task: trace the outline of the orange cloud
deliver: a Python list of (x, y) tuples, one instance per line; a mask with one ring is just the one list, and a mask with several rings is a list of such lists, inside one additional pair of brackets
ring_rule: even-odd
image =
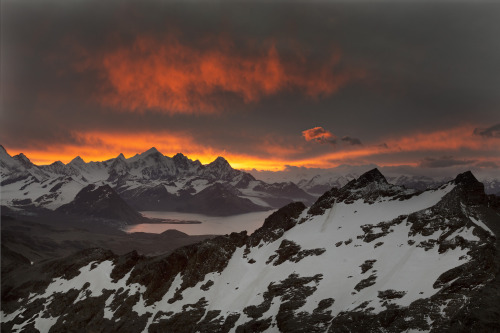
[(302, 134), (304, 137), (306, 141), (313, 141), (313, 140), (320, 143), (326, 143), (335, 144), (336, 142), (336, 138), (334, 134), (329, 131), (326, 130), (322, 127), (315, 127), (310, 129), (302, 131)]
[(283, 59), (272, 42), (263, 52), (255, 54), (241, 54), (231, 42), (225, 39), (213, 40), (210, 48), (202, 50), (181, 43), (175, 37), (171, 36), (163, 40), (146, 37), (137, 38), (133, 45), (117, 49), (94, 58), (84, 50), (77, 50), (81, 60), (74, 67), (80, 71), (91, 68), (99, 70), (109, 85), (95, 96), (101, 104), (125, 110), (139, 112), (150, 109), (168, 113), (212, 113), (225, 108), (229, 100), (239, 99), (246, 103), (256, 102), (265, 97), (284, 91), (297, 90), (312, 98), (331, 95), (348, 82), (364, 76), (364, 71), (357, 69), (341, 69), (339, 65), (341, 56), (336, 52), (321, 66), (314, 64), (315, 69), (307, 68), (307, 63), (298, 55), (293, 58), (302, 60), (292, 61)]

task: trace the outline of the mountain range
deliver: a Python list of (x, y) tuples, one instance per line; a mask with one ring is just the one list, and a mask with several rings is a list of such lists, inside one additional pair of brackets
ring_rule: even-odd
[[(375, 165), (370, 165), (353, 167), (348, 165), (330, 169), (322, 169), (316, 170), (312, 169), (296, 174), (284, 171), (283, 175), (277, 176), (267, 176), (262, 172), (250, 171), (254, 176), (265, 181), (271, 181), (284, 178), (295, 183), (303, 190), (312, 195), (320, 195), (326, 191), (333, 187), (341, 188), (351, 180), (358, 178), (364, 171), (379, 167)], [(405, 170), (400, 170), (392, 171), (390, 176), (386, 176), (387, 180), (394, 184), (417, 190), (424, 190), (437, 187), (453, 179), (451, 176), (433, 176), (418, 174), (412, 168)], [(484, 184), (486, 193), (500, 195), (500, 180), (493, 174), (483, 174), (479, 180)]]
[[(209, 164), (204, 165), (179, 153), (172, 157), (165, 156), (153, 148), (129, 158), (120, 153), (116, 158), (100, 162), (86, 162), (78, 156), (66, 164), (58, 161), (48, 165), (35, 165), (23, 154), (12, 156), (0, 145), (0, 171), (2, 191), (1, 204), (5, 207), (20, 210), (31, 210), (35, 208), (42, 208), (61, 211), (71, 214), (80, 214), (84, 211), (88, 215), (104, 218), (114, 218), (128, 224), (139, 223), (144, 220), (137, 211), (169, 211), (198, 213), (215, 216), (226, 216), (250, 212), (272, 210), (294, 201), (301, 201), (308, 205), (312, 204), (316, 198), (333, 187), (340, 188), (350, 181), (359, 177), (358, 168), (351, 169), (341, 168), (343, 172), (329, 172), (325, 170), (315, 175), (310, 172), (295, 175), (283, 181), (273, 182), (269, 176), (266, 181), (257, 179), (250, 173), (234, 169), (230, 165), (223, 157), (219, 157)], [(412, 189), (423, 190), (437, 187), (451, 180), (451, 177), (431, 177), (419, 175), (400, 174), (386, 178), (392, 183)], [(105, 198), (98, 198), (98, 193), (107, 192), (114, 198), (113, 202), (101, 202), (99, 211), (84, 205), (69, 204), (75, 200), (80, 191), (89, 192), (89, 184), (100, 190), (86, 194), (94, 203)], [(500, 180), (490, 177), (482, 180), (487, 194), (500, 194)], [(118, 204), (119, 198), (125, 202)]]
[[(100, 162), (86, 162), (78, 156), (67, 164), (58, 161), (48, 165), (35, 165), (23, 154), (10, 156), (4, 148), (0, 146), (0, 170), (2, 193), (1, 204), (12, 209), (25, 210), (40, 208), (76, 213), (89, 211), (89, 207), (70, 203), (85, 196), (94, 201), (98, 200), (98, 193), (115, 198), (114, 208), (125, 207), (116, 197), (122, 198), (131, 209), (141, 211), (148, 210), (199, 213), (217, 216), (221, 216), (276, 209), (290, 202), (299, 200), (311, 204), (314, 200), (314, 196), (307, 193), (292, 182), (268, 183), (256, 179), (248, 173), (233, 169), (224, 158), (219, 157), (207, 165), (191, 160), (180, 153), (172, 157), (165, 156), (153, 148), (128, 159), (121, 154), (115, 158)], [(135, 223), (140, 220), (136, 213), (131, 212), (130, 217), (124, 220), (128, 223)], [(100, 209), (95, 216), (105, 217), (118, 214)]]
[(252, 235), (243, 232), (220, 236), (178, 249), (167, 255), (146, 257), (134, 252), (119, 256), (105, 249), (88, 249), (65, 258), (50, 260), (31, 265), (21, 256), (9, 255), (18, 267), (2, 280), (2, 332), (26, 331), (57, 332), (75, 331), (166, 332), (468, 332), (492, 332), (500, 330), (499, 306), (500, 294), (499, 270), (500, 200), (494, 195), (487, 195), (482, 184), (468, 171), (435, 188), (420, 191), (389, 183), (377, 169), (373, 169), (337, 188), (330, 188), (309, 207), (299, 202), (290, 203), (271, 214)]

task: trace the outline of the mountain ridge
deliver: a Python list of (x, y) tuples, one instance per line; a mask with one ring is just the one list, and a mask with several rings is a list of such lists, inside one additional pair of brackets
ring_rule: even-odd
[[(181, 153), (169, 157), (162, 154), (154, 147), (142, 153), (126, 159), (121, 153), (116, 157), (105, 161), (95, 162), (85, 162), (79, 155), (67, 164), (58, 161), (48, 165), (38, 166), (21, 157), (21, 162), (9, 155), (4, 149), (0, 156), (0, 173), (2, 177), (2, 205), (22, 209), (33, 207), (44, 207), (52, 210), (71, 202), (83, 188), (91, 184), (100, 186), (109, 185), (131, 206), (137, 210), (149, 210), (178, 211), (220, 216), (275, 209), (286, 203), (298, 200), (312, 202), (314, 197), (299, 188), (294, 184), (289, 184), (284, 188), (278, 184), (270, 184), (257, 180), (250, 174), (232, 168), (228, 162), (220, 156), (210, 163), (203, 165), (197, 160), (193, 161)], [(200, 202), (204, 189), (212, 189), (213, 197)], [(225, 184), (222, 188), (217, 183)], [(57, 188), (51, 191), (55, 184)]]
[[(465, 172), (437, 189), (417, 191), (386, 183), (374, 171), (341, 188), (328, 191), (309, 209), (301, 203), (291, 203), (269, 216), (251, 236), (244, 232), (234, 233), (178, 249), (168, 256), (146, 258), (133, 254), (119, 256), (97, 249), (87, 250), (57, 263), (43, 264), (40, 269), (51, 273), (37, 282), (9, 289), (17, 298), (10, 303), (2, 301), (2, 330), (15, 327), (36, 328), (43, 324), (58, 330), (82, 327), (95, 330), (205, 332), (263, 332), (272, 331), (291, 332), (400, 331), (490, 331), (500, 328), (494, 316), (498, 311), (498, 298), (485, 296), (486, 290), (495, 290), (499, 272), (498, 238), (500, 205), (494, 202), (496, 196), (487, 196), (473, 175)], [(57, 307), (61, 302), (68, 307)], [(478, 311), (489, 316), (478, 315)]]

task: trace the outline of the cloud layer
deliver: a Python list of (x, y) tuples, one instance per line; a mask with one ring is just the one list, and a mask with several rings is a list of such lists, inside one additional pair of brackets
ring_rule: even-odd
[(346, 69), (339, 66), (341, 56), (337, 53), (333, 53), (321, 64), (309, 65), (306, 59), (297, 54), (288, 56), (288, 60), (282, 58), (273, 41), (263, 41), (262, 45), (254, 45), (245, 52), (237, 48), (231, 40), (209, 36), (202, 46), (197, 48), (182, 43), (173, 35), (159, 40), (151, 37), (138, 37), (132, 44), (106, 52), (102, 55), (86, 53), (89, 57), (76, 66), (81, 70), (96, 69), (105, 80), (105, 85), (98, 95), (98, 101), (108, 106), (122, 110), (142, 112), (149, 109), (167, 113), (182, 113), (219, 112), (228, 108), (232, 100), (239, 100), (245, 103), (257, 102), (264, 97), (284, 92), (294, 91), (312, 98), (331, 95), (348, 82), (363, 78), (363, 70)]
[(23, 152), (37, 161), (69, 160), (77, 154), (88, 160), (111, 158), (122, 152), (127, 156), (155, 146), (167, 155), (180, 152), (205, 161), (222, 154), (241, 167), (279, 169), (287, 165), (325, 167), (341, 164), (418, 165), (422, 163), (439, 164), (446, 157), (488, 167), (499, 165), (498, 124), (500, 77), (498, 36), (500, 4), (488, 3), (361, 3), (355, 6), (344, 2), (245, 2), (122, 0), (97, 1), (29, 0), (4, 0), (2, 4), (1, 68), (2, 106), (0, 114), (0, 142), (12, 153)]

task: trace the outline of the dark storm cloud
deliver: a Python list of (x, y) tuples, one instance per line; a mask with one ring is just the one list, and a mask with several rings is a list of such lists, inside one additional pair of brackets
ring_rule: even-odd
[[(292, 144), (301, 143), (296, 134), (319, 123), (328, 128), (342, 129), (345, 133), (363, 133), (363, 142), (368, 145), (390, 133), (396, 135), (414, 131), (446, 128), (465, 123), (492, 124), (496, 122), (500, 87), (500, 42), (496, 33), (500, 30), (499, 5), (491, 3), (474, 4), (360, 3), (262, 3), (130, 1), (45, 1), (7, 0), (2, 2), (1, 75), (3, 95), (0, 130), (0, 141), (7, 146), (31, 146), (42, 147), (61, 142), (83, 144), (73, 132), (100, 131), (121, 131), (131, 133), (143, 131), (188, 131), (196, 141), (227, 149), (258, 152), (260, 148), (256, 143), (271, 134), (276, 137), (268, 140), (290, 139)], [(316, 74), (333, 53), (341, 55), (335, 69), (358, 68), (367, 74), (363, 79), (346, 83), (334, 93), (312, 97), (297, 93), (296, 86), (263, 96), (254, 103), (236, 103), (217, 116), (205, 115), (159, 114), (147, 109), (142, 114), (124, 113), (121, 106), (98, 103), (96, 96), (111, 87), (100, 69), (88, 65), (92, 57), (132, 46), (138, 37), (146, 36), (161, 43), (167, 35), (173, 35), (185, 47), (203, 52), (213, 46), (213, 38), (231, 41), (233, 49), (248, 57), (262, 55), (273, 42), (283, 62), (295, 62), (305, 59), (306, 70)], [(234, 94), (217, 92), (227, 100), (235, 99)]]
[(475, 128), (473, 134), (488, 138), (500, 138), (500, 124), (497, 124), (487, 128)]
[(361, 142), (358, 138), (348, 137), (350, 136), (345, 136), (341, 138), (341, 141), (345, 142), (351, 145), (359, 145), (363, 144)]
[(454, 159), (453, 157), (449, 156), (445, 156), (438, 158), (434, 158), (428, 157), (424, 159), (420, 162), (419, 166), (425, 168), (442, 168), (456, 166), (464, 165), (468, 165), (473, 163), (477, 161), (473, 160), (462, 160)]

